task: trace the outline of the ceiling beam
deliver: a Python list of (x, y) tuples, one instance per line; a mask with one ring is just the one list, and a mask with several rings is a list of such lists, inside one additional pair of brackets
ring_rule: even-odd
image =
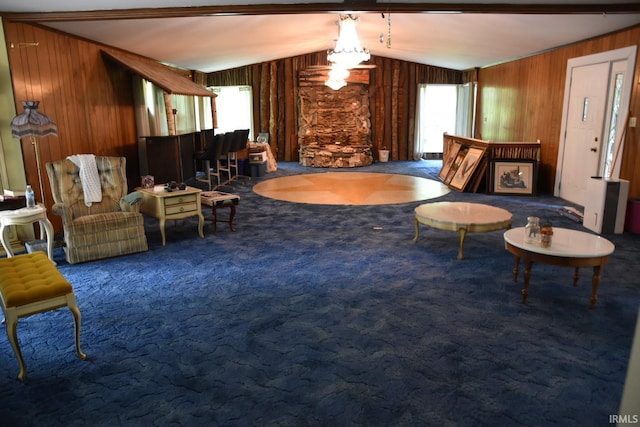
[(444, 3), (435, 2), (427, 3), (378, 3), (374, 0), (345, 0), (341, 3), (268, 4), (159, 8), (128, 9), (93, 11), (18, 13), (0, 12), (3, 19), (15, 22), (50, 22), (162, 18), (237, 15), (302, 14), (317, 13), (338, 13), (347, 11), (364, 12), (408, 13), (458, 13), (491, 14), (613, 14), (640, 13), (640, 2), (629, 3), (571, 4), (552, 4)]

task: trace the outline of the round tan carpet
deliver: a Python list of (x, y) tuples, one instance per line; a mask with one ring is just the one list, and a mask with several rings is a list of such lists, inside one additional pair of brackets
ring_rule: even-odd
[(404, 175), (380, 173), (354, 172), (326, 172), (291, 176), (269, 179), (254, 185), (254, 191), (258, 194), (269, 198), (298, 203), (344, 205), (364, 205), (397, 204), (430, 199), (442, 196), (449, 192), (449, 188), (442, 183), (429, 179)]

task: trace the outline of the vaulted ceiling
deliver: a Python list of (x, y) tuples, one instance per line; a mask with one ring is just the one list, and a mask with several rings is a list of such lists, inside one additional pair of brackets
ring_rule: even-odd
[(617, 0), (613, 3), (602, 0), (496, 0), (482, 4), (455, 0), (444, 0), (427, 3), (416, 0), (403, 1), (371, 0), (305, 0), (303, 4), (295, 0), (278, 0), (267, 3), (260, 0), (223, 0), (219, 1), (179, 0), (52, 0), (41, 2), (18, 0), (3, 0), (0, 9), (3, 19), (41, 24), (57, 30), (132, 52), (182, 68), (210, 72), (333, 48), (338, 34), (337, 20), (340, 12), (355, 12), (359, 16), (358, 31), (362, 44), (375, 55), (460, 70), (500, 63), (640, 24), (640, 3), (633, 0)]

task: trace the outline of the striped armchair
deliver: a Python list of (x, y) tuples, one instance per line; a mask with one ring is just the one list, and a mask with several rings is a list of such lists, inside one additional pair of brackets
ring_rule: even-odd
[(102, 193), (101, 202), (85, 203), (79, 167), (68, 159), (47, 163), (46, 167), (55, 203), (52, 208), (53, 213), (61, 217), (63, 225), (66, 260), (72, 264), (149, 250), (148, 249), (143, 218), (139, 210), (140, 198), (135, 197), (137, 193), (127, 194), (126, 161), (124, 157), (95, 156)]

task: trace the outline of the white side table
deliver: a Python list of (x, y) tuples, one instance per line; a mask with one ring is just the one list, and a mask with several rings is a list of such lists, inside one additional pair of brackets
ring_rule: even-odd
[(40, 204), (33, 208), (23, 208), (15, 210), (0, 211), (0, 241), (8, 257), (14, 256), (10, 243), (7, 239), (6, 232), (7, 227), (13, 225), (28, 225), (37, 221), (40, 225), (41, 231), (41, 239), (43, 236), (43, 229), (46, 234), (47, 246), (47, 253), (50, 260), (55, 264), (53, 257), (53, 248), (54, 236), (53, 227), (47, 217), (47, 211), (45, 206)]
[(574, 267), (573, 286), (577, 285), (579, 267), (593, 267), (592, 288), (590, 300), (590, 308), (594, 308), (597, 300), (597, 293), (600, 283), (602, 269), (615, 249), (615, 245), (603, 237), (581, 231), (554, 227), (551, 246), (544, 248), (537, 244), (526, 243), (524, 227), (517, 227), (504, 233), (505, 248), (514, 255), (513, 279), (517, 282), (520, 258), (524, 263), (525, 268), (524, 275), (524, 286), (522, 290), (522, 303), (526, 302), (533, 263), (537, 262), (550, 265)]

